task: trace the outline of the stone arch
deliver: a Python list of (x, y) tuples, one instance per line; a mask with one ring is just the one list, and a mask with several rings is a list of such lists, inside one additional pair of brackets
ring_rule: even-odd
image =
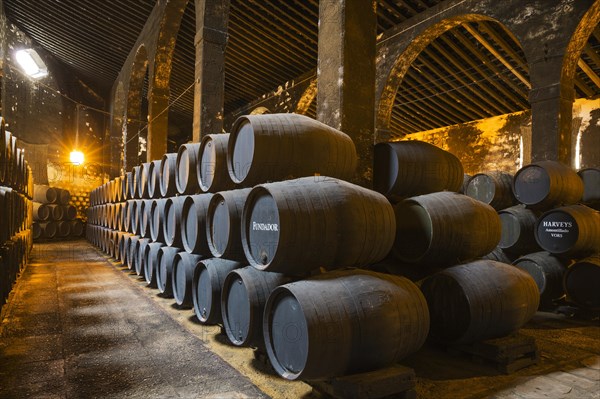
[(269, 108), (263, 106), (261, 106), (254, 108), (250, 113), (250, 115), (257, 115), (268, 114), (272, 112), (268, 109)]

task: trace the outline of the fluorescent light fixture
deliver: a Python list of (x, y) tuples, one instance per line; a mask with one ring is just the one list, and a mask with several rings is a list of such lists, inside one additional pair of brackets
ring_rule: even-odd
[(84, 155), (82, 152), (75, 150), (70, 153), (70, 161), (75, 165), (79, 165), (83, 164), (84, 160)]
[(17, 62), (21, 65), (26, 74), (35, 79), (44, 77), (48, 75), (48, 71), (46, 66), (40, 57), (34, 49), (24, 49), (16, 51), (16, 58)]

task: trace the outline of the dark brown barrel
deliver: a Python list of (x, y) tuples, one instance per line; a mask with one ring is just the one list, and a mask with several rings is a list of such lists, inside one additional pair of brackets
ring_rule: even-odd
[(598, 252), (600, 247), (600, 213), (593, 209), (583, 205), (571, 205), (551, 210), (543, 214), (537, 221), (535, 233), (535, 237), (540, 247), (544, 250), (554, 254), (562, 254), (574, 256), (584, 257)]
[(584, 191), (583, 182), (576, 172), (567, 166), (555, 161), (540, 161), (523, 167), (515, 174), (513, 182), (513, 189), (516, 199), (523, 204), (540, 209), (548, 209), (557, 206), (574, 204), (580, 201)]
[(215, 193), (219, 191), (230, 190), (234, 188), (234, 184), (230, 177), (230, 173), (227, 168), (227, 151), (230, 134), (210, 134), (203, 137), (200, 145), (197, 175), (199, 180), (199, 186), (201, 191)]
[(138, 252), (135, 264), (135, 271), (138, 276), (144, 277), (145, 268), (143, 255), (145, 254), (146, 248), (152, 241), (148, 238), (141, 238), (138, 242), (138, 247), (137, 245)]
[(65, 238), (71, 235), (71, 227), (70, 222), (61, 220), (57, 222), (57, 236), (61, 238)]
[(50, 209), (47, 204), (40, 203), (38, 202), (34, 202), (33, 205), (33, 220), (36, 221), (47, 221), (50, 219), (51, 213)]
[(517, 205), (498, 211), (502, 229), (500, 241), (498, 246), (509, 253), (519, 255), (535, 252), (541, 250), (535, 239), (535, 227), (539, 214), (528, 208), (523, 205)]
[(355, 172), (357, 161), (356, 149), (351, 138), (344, 133), (306, 116), (295, 114), (264, 114), (262, 115), (248, 115), (239, 117), (234, 124), (229, 139), (227, 161), (229, 173), (233, 182), (248, 187), (258, 183), (283, 180), (290, 177), (312, 176), (316, 174), (344, 179), (350, 179)]
[(161, 173), (160, 190), (162, 198), (171, 197), (177, 194), (177, 157), (178, 153), (168, 153), (163, 156), (161, 163), (161, 168), (160, 166)]
[(153, 288), (157, 288), (157, 282), (156, 277), (158, 269), (157, 261), (158, 259), (158, 253), (161, 248), (164, 247), (164, 244), (160, 242), (149, 243), (145, 248), (145, 251), (143, 255), (144, 277), (148, 285)]
[(122, 190), (121, 197), (121, 201), (125, 201), (130, 199), (128, 187), (129, 189), (129, 181), (132, 177), (131, 172), (126, 172), (123, 177), (122, 175), (121, 182), (121, 192)]
[(245, 254), (249, 264), (262, 270), (294, 274), (302, 274), (318, 266), (324, 268), (368, 265), (384, 258), (389, 252), (393, 244), (395, 229), (393, 210), (387, 199), (378, 193), (343, 181), (327, 177), (314, 178), (310, 177), (289, 181), (260, 185), (253, 188), (247, 198), (242, 217), (241, 234)]
[(132, 234), (133, 230), (134, 209), (137, 205), (134, 205), (136, 200), (128, 200), (126, 204), (127, 204), (125, 208), (124, 230)]
[(583, 182), (584, 188), (582, 199), (582, 203), (583, 203), (598, 210), (600, 209), (600, 168), (584, 168), (586, 169), (579, 170), (578, 173)]
[(198, 262), (204, 258), (199, 255), (192, 254), (185, 252), (179, 252), (174, 257), (172, 273), (172, 288), (173, 294), (176, 304), (183, 308), (193, 308), (192, 290), (194, 271)]
[(130, 240), (133, 235), (129, 233), (125, 233), (120, 238), (118, 243), (119, 247), (119, 259), (121, 262), (123, 266), (127, 266), (128, 261), (127, 256), (128, 258), (128, 251), (130, 244)]
[(147, 238), (151, 238), (150, 225), (150, 221), (151, 217), (152, 207), (153, 200), (142, 200), (139, 206), (139, 223), (138, 234), (142, 237)]
[(75, 219), (70, 222), (71, 226), (71, 236), (76, 237), (81, 237), (83, 234), (84, 230), (84, 226), (81, 220), (79, 219)]
[(489, 172), (476, 174), (468, 181), (465, 194), (471, 197), (487, 204), (498, 210), (508, 208), (516, 203), (512, 190), (513, 175), (500, 171), (491, 171)]
[(163, 228), (165, 217), (165, 206), (168, 199), (158, 199), (154, 200), (151, 206), (150, 232), (150, 236), (153, 242), (160, 242), (164, 243), (164, 226)]
[(61, 205), (68, 205), (71, 199), (71, 195), (69, 191), (65, 189), (56, 189), (57, 193), (57, 203)]
[(140, 198), (144, 199), (148, 199), (150, 198), (148, 189), (148, 185), (150, 164), (149, 162), (141, 163), (140, 167), (139, 178), (137, 182), (137, 191), (139, 194)]
[(430, 339), (447, 344), (465, 344), (505, 336), (518, 330), (534, 315), (538, 308), (540, 296), (536, 283), (529, 274), (513, 266), (490, 260), (479, 260), (467, 264), (451, 267), (425, 279), (420, 286), (427, 301), (431, 320)]
[(240, 189), (236, 190), (224, 191), (217, 193), (212, 197), (208, 206), (206, 225), (208, 246), (213, 256), (231, 260), (246, 261), (246, 257), (243, 249), (240, 226), (241, 226), (242, 214), (246, 200), (251, 189)]
[(140, 229), (141, 231), (141, 226), (140, 209), (142, 205), (142, 200), (133, 200), (131, 204), (130, 203), (131, 217), (131, 229), (134, 234), (139, 235)]
[(237, 346), (251, 346), (264, 348), (264, 342), (262, 334), (262, 322), (264, 306), (272, 290), (280, 285), (288, 283), (291, 279), (283, 274), (261, 271), (249, 266), (244, 268), (231, 271), (226, 277), (222, 289), (221, 302), (222, 318), (226, 333), (230, 341)]
[(63, 210), (64, 220), (68, 220), (69, 221), (74, 220), (77, 216), (77, 210), (75, 206), (71, 205), (65, 205), (64, 207), (63, 205)]
[(124, 201), (122, 193), (122, 178), (119, 176), (114, 179), (115, 184), (114, 189), (114, 194), (115, 202), (119, 203), (123, 201)]
[(396, 216), (397, 232), (393, 252), (396, 257), (403, 262), (414, 263), (444, 265), (452, 265), (486, 255), (496, 247), (500, 239), (501, 233), (501, 227), (500, 220), (495, 210), (490, 206), (467, 196), (460, 194), (448, 192), (440, 192), (415, 197), (407, 199), (395, 205), (394, 209)]
[(456, 156), (440, 148), (428, 143), (419, 141), (402, 141), (390, 143), (380, 143), (375, 146), (374, 153), (374, 163), (373, 178), (374, 189), (394, 201), (398, 201), (404, 198), (446, 190), (456, 192), (462, 187), (464, 172), (462, 164)]
[(208, 246), (206, 220), (208, 206), (213, 194), (206, 194), (192, 195), (187, 197), (183, 203), (181, 215), (181, 240), (184, 248), (188, 253), (192, 253), (202, 255), (206, 257), (210, 255), (210, 251)]
[(168, 198), (164, 210), (165, 218), (163, 224), (163, 232), (165, 240), (165, 244), (169, 246), (181, 247), (183, 246), (181, 232), (183, 204), (185, 200), (188, 196), (180, 196), (176, 197)]
[(122, 242), (123, 236), (129, 233), (120, 232), (122, 231), (117, 231), (116, 234), (115, 238), (115, 242), (113, 246), (114, 250), (114, 258), (116, 261), (120, 261), (122, 257), (121, 255), (122, 247), (123, 249)]
[(198, 183), (197, 168), (199, 153), (200, 143), (188, 143), (181, 145), (177, 154), (176, 167), (177, 172), (176, 179), (177, 190), (179, 194), (184, 194), (188, 195), (197, 193), (200, 191)]
[(228, 273), (245, 265), (239, 262), (216, 258), (210, 258), (199, 261), (195, 270), (192, 285), (192, 294), (194, 311), (199, 321), (203, 324), (218, 324), (222, 323), (221, 305), (221, 290), (225, 279)]
[(514, 258), (511, 258), (511, 256), (505, 252), (502, 248), (498, 247), (497, 246), (494, 250), (487, 254), (481, 257), (481, 259), (484, 259), (497, 261), (502, 263), (511, 264)]
[(513, 265), (520, 269), (525, 271), (531, 275), (537, 284), (540, 295), (540, 305), (542, 306), (551, 304), (564, 296), (563, 282), (563, 278), (566, 268), (562, 260), (545, 251), (542, 251), (529, 254), (521, 257), (514, 261)]
[(42, 236), (42, 230), (39, 223), (38, 222), (34, 222), (32, 225), (32, 235), (34, 240), (40, 239)]
[(141, 194), (139, 190), (140, 186), (141, 174), (141, 166), (134, 166), (132, 169), (133, 180), (132, 183), (133, 187), (132, 188), (133, 198), (136, 199), (141, 199)]
[(586, 258), (575, 263), (566, 271), (564, 278), (564, 288), (566, 292), (568, 301), (575, 304), (580, 307), (594, 311), (600, 311), (600, 290), (598, 289), (600, 278), (600, 255), (596, 255)]
[(462, 185), (461, 187), (458, 191), (458, 193), (463, 194), (465, 194), (467, 186), (468, 183), (472, 176), (464, 172)]
[(127, 249), (127, 266), (129, 270), (135, 271), (135, 266), (138, 260), (139, 248), (138, 244), (139, 244), (140, 237), (136, 235), (129, 237), (129, 246)]
[(131, 172), (127, 172), (127, 200), (131, 200), (135, 199), (135, 175), (133, 171), (133, 169)]
[(376, 370), (393, 365), (410, 354), (416, 352), (425, 342), (429, 329), (429, 315), (426, 301), (416, 285), (406, 278), (359, 270), (347, 270), (328, 273), (306, 280), (280, 286), (271, 293), (265, 308), (263, 326), (265, 342), (270, 361), (277, 373), (287, 379), (322, 379)]
[(34, 185), (34, 189), (33, 200), (37, 202), (49, 204), (53, 204), (57, 202), (58, 196), (56, 189), (46, 185)]
[(183, 251), (179, 248), (166, 246), (159, 249), (156, 263), (158, 267), (156, 275), (158, 291), (166, 297), (173, 297), (172, 286), (172, 278), (173, 264), (176, 254), (177, 254)]
[(161, 173), (161, 160), (155, 160), (150, 163), (148, 170), (148, 179), (147, 184), (148, 194), (149, 198), (156, 199), (161, 197), (160, 189)]
[(41, 236), (44, 238), (51, 239), (56, 237), (58, 228), (56, 222), (52, 221), (45, 223), (40, 223), (39, 226), (41, 230)]

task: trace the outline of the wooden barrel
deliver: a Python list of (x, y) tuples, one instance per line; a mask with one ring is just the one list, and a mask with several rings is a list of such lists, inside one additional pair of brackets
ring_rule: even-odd
[(516, 203), (512, 190), (513, 175), (500, 171), (490, 171), (490, 172), (474, 174), (467, 183), (465, 194), (471, 197), (487, 204), (498, 210), (508, 208)]
[(133, 172), (128, 172), (126, 173), (127, 179), (126, 199), (128, 200), (132, 200), (134, 199), (135, 191), (135, 183), (134, 179), (135, 177)]
[(174, 256), (172, 275), (172, 289), (174, 298), (177, 305), (181, 308), (193, 308), (192, 289), (194, 271), (198, 262), (204, 258), (199, 255), (192, 254), (185, 252), (179, 252)]
[(207, 194), (191, 195), (184, 199), (181, 214), (181, 240), (183, 244), (183, 248), (189, 253), (199, 254), (206, 257), (210, 255), (210, 251), (208, 246), (207, 235), (206, 218), (208, 206), (213, 194), (205, 193)]
[(567, 166), (555, 161), (540, 161), (523, 167), (515, 174), (513, 182), (513, 189), (516, 199), (520, 202), (528, 206), (540, 209), (548, 209), (557, 206), (574, 204), (580, 201), (584, 191), (583, 182), (576, 172)]
[(535, 230), (535, 237), (540, 247), (544, 250), (554, 254), (562, 254), (574, 256), (584, 257), (598, 252), (600, 247), (600, 212), (583, 205), (571, 205), (554, 209), (545, 213), (538, 219)]
[(151, 162), (141, 163), (140, 168), (139, 179), (137, 182), (138, 188), (137, 186), (137, 191), (139, 194), (140, 198), (145, 199), (150, 199), (148, 187), (148, 182), (150, 178), (149, 172)]
[(600, 210), (600, 168), (585, 168), (577, 172), (583, 182), (584, 190), (581, 202), (595, 209)]
[(158, 199), (154, 200), (151, 206), (150, 231), (150, 236), (153, 242), (165, 242), (164, 237), (164, 230), (165, 210), (165, 206), (168, 199)]
[[(63, 214), (64, 220), (70, 221), (73, 220), (77, 217), (77, 209), (72, 205), (66, 205), (64, 206), (63, 207)], [(115, 229), (116, 227), (116, 222), (113, 222), (113, 225)], [(118, 209), (118, 208), (119, 207), (115, 208)], [(114, 213), (117, 214), (119, 213)]]
[(245, 265), (239, 262), (216, 258), (210, 258), (199, 261), (195, 270), (192, 283), (192, 295), (194, 311), (199, 321), (203, 324), (218, 324), (222, 323), (221, 304), (221, 290), (225, 279), (228, 273)]
[(71, 232), (71, 225), (69, 221), (68, 221), (61, 220), (57, 222), (57, 236), (61, 238), (65, 238), (70, 236)]
[(498, 246), (507, 252), (518, 255), (527, 254), (541, 250), (535, 239), (535, 227), (539, 214), (536, 212), (522, 205), (518, 205), (498, 211), (501, 224), (501, 237)]
[(145, 268), (145, 260), (144, 256), (146, 251), (147, 246), (152, 242), (149, 238), (141, 238), (138, 242), (138, 248), (137, 260), (135, 263), (135, 271), (137, 275), (141, 277), (146, 277), (144, 276)]
[(426, 142), (416, 141), (401, 141), (390, 143), (380, 143), (375, 145), (374, 154), (373, 184), (375, 190), (396, 202), (409, 197), (447, 190), (456, 192), (461, 189), (464, 177), (463, 167), (459, 159), (452, 154)]
[(467, 193), (466, 192), (467, 185), (472, 176), (466, 173), (464, 173), (463, 178), (463, 182), (460, 189), (459, 188), (458, 193), (463, 194)]
[(164, 211), (165, 217), (163, 224), (163, 232), (165, 240), (165, 244), (169, 246), (181, 247), (183, 246), (181, 233), (183, 204), (188, 196), (169, 197), (167, 200)]
[(84, 230), (84, 226), (81, 220), (79, 219), (73, 219), (75, 220), (70, 221), (71, 229), (71, 236), (74, 237), (81, 237), (83, 234)]
[(158, 259), (158, 253), (161, 248), (164, 247), (164, 244), (160, 242), (154, 242), (149, 244), (145, 247), (145, 251), (143, 255), (144, 277), (148, 285), (153, 288), (157, 288), (157, 282), (156, 277), (158, 269), (157, 261)]
[(173, 297), (172, 286), (172, 272), (175, 255), (183, 251), (179, 248), (166, 246), (160, 248), (157, 255), (156, 263), (158, 267), (156, 275), (157, 287), (160, 293), (167, 297)]
[(178, 153), (168, 153), (163, 156), (161, 161), (160, 172), (161, 170), (160, 193), (163, 198), (171, 197), (177, 194), (177, 159)]
[(322, 379), (371, 371), (390, 366), (419, 349), (425, 342), (429, 329), (429, 315), (426, 301), (416, 285), (406, 278), (359, 270), (346, 270), (328, 273), (309, 279), (280, 286), (272, 292), (265, 307), (263, 326), (267, 352), (271, 363), (278, 374), (287, 379)]
[(55, 188), (45, 185), (34, 185), (34, 189), (33, 200), (37, 202), (49, 204), (53, 204), (57, 202), (58, 198), (58, 194)]
[(139, 248), (139, 241), (141, 237), (134, 235), (129, 238), (129, 246), (127, 249), (128, 253), (127, 254), (127, 266), (129, 270), (135, 271), (137, 260), (138, 262)]
[(596, 312), (600, 310), (600, 290), (598, 289), (600, 278), (600, 255), (596, 255), (578, 261), (569, 267), (564, 277), (564, 288), (569, 302), (573, 303), (582, 308), (591, 310)]
[(57, 188), (56, 190), (57, 192), (57, 203), (61, 205), (68, 205), (71, 199), (71, 195), (69, 191), (69, 190)]
[(32, 231), (33, 239), (36, 240), (42, 238), (42, 230), (39, 223), (38, 222), (34, 222), (32, 225)]
[(356, 149), (351, 138), (342, 132), (306, 116), (295, 114), (264, 114), (241, 116), (235, 121), (229, 139), (227, 161), (229, 173), (233, 182), (247, 187), (269, 181), (279, 181), (291, 177), (312, 176), (316, 174), (344, 179), (350, 179), (355, 172), (357, 161)]
[(303, 274), (317, 266), (325, 268), (368, 265), (384, 258), (389, 252), (393, 244), (395, 229), (393, 210), (387, 199), (378, 193), (343, 181), (326, 177), (317, 178), (311, 177), (256, 186), (249, 194), (244, 208), (241, 227), (241, 236), (245, 254), (249, 264), (262, 270), (293, 274)]
[(240, 228), (244, 206), (251, 189), (241, 189), (237, 190), (224, 191), (217, 193), (211, 198), (207, 211), (207, 218), (206, 222), (208, 247), (213, 256), (231, 260), (246, 261), (246, 257), (243, 248)]
[(521, 257), (514, 261), (513, 265), (525, 271), (531, 275), (537, 284), (540, 295), (540, 306), (546, 306), (551, 304), (564, 296), (563, 282), (563, 278), (566, 268), (562, 260), (545, 251), (542, 251), (529, 254)]
[(128, 258), (128, 249), (130, 245), (130, 240), (133, 235), (129, 233), (125, 232), (122, 236), (120, 236), (118, 244), (119, 248), (119, 259), (121, 262), (123, 266), (127, 266), (128, 261), (127, 256)]
[(148, 200), (142, 200), (140, 204), (138, 209), (139, 217), (139, 224), (138, 233), (141, 237), (146, 238), (151, 238), (150, 226), (150, 222), (152, 209), (153, 200), (146, 199)]
[(502, 337), (518, 330), (534, 315), (538, 308), (540, 296), (536, 283), (529, 274), (513, 266), (490, 260), (480, 260), (449, 268), (427, 278), (421, 283), (421, 289), (427, 301), (431, 320), (430, 339), (447, 344), (466, 344), (487, 339)]
[(262, 325), (263, 311), (269, 295), (277, 286), (288, 283), (291, 279), (280, 273), (260, 271), (255, 268), (250, 266), (231, 271), (225, 278), (222, 289), (221, 302), (222, 318), (226, 333), (231, 343), (237, 346), (249, 346), (265, 348), (262, 332)]
[(34, 202), (33, 205), (33, 220), (38, 221), (47, 221), (51, 218), (51, 213), (50, 209), (47, 204), (40, 203), (38, 202)]
[(510, 254), (506, 253), (502, 248), (498, 247), (497, 246), (494, 250), (487, 254), (481, 257), (481, 259), (484, 259), (497, 261), (502, 263), (511, 264), (515, 258), (511, 258)]
[(41, 236), (44, 238), (48, 239), (52, 239), (56, 237), (57, 236), (58, 228), (57, 224), (53, 221), (51, 221), (44, 223), (40, 223), (39, 226), (41, 230)]
[(131, 211), (131, 231), (138, 236), (141, 229), (141, 222), (140, 213), (142, 204), (142, 200), (133, 200), (129, 207)]
[(394, 209), (396, 216), (397, 232), (393, 252), (396, 257), (403, 262), (414, 263), (444, 265), (452, 265), (488, 254), (497, 246), (501, 235), (501, 227), (500, 220), (495, 210), (490, 206), (467, 196), (460, 194), (448, 192), (440, 192), (409, 198), (395, 205)]
[(149, 198), (156, 199), (161, 197), (160, 189), (161, 173), (161, 160), (156, 160), (151, 162), (148, 168), (148, 175), (147, 186), (148, 194)]
[(176, 180), (177, 190), (179, 194), (184, 194), (188, 195), (200, 192), (197, 173), (197, 166), (199, 155), (200, 143), (187, 143), (180, 146), (177, 156), (176, 165), (177, 174), (176, 175)]
[(125, 201), (132, 198), (128, 198), (128, 190), (129, 180), (131, 177), (131, 172), (126, 172), (121, 178), (121, 201)]
[(199, 180), (199, 186), (201, 191), (215, 193), (219, 191), (230, 190), (234, 188), (234, 184), (230, 177), (230, 173), (227, 168), (227, 151), (230, 134), (210, 134), (203, 137), (200, 144), (197, 175)]
[(132, 197), (135, 199), (141, 199), (141, 194), (139, 190), (140, 186), (141, 174), (141, 166), (134, 166), (132, 169), (132, 173), (133, 177), (131, 191), (132, 189)]

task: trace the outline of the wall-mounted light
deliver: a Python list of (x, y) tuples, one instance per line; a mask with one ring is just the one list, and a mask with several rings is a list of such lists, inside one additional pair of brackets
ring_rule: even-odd
[(26, 74), (35, 79), (41, 78), (47, 76), (48, 72), (47, 68), (45, 64), (37, 53), (34, 49), (23, 49), (16, 52), (16, 59)]

